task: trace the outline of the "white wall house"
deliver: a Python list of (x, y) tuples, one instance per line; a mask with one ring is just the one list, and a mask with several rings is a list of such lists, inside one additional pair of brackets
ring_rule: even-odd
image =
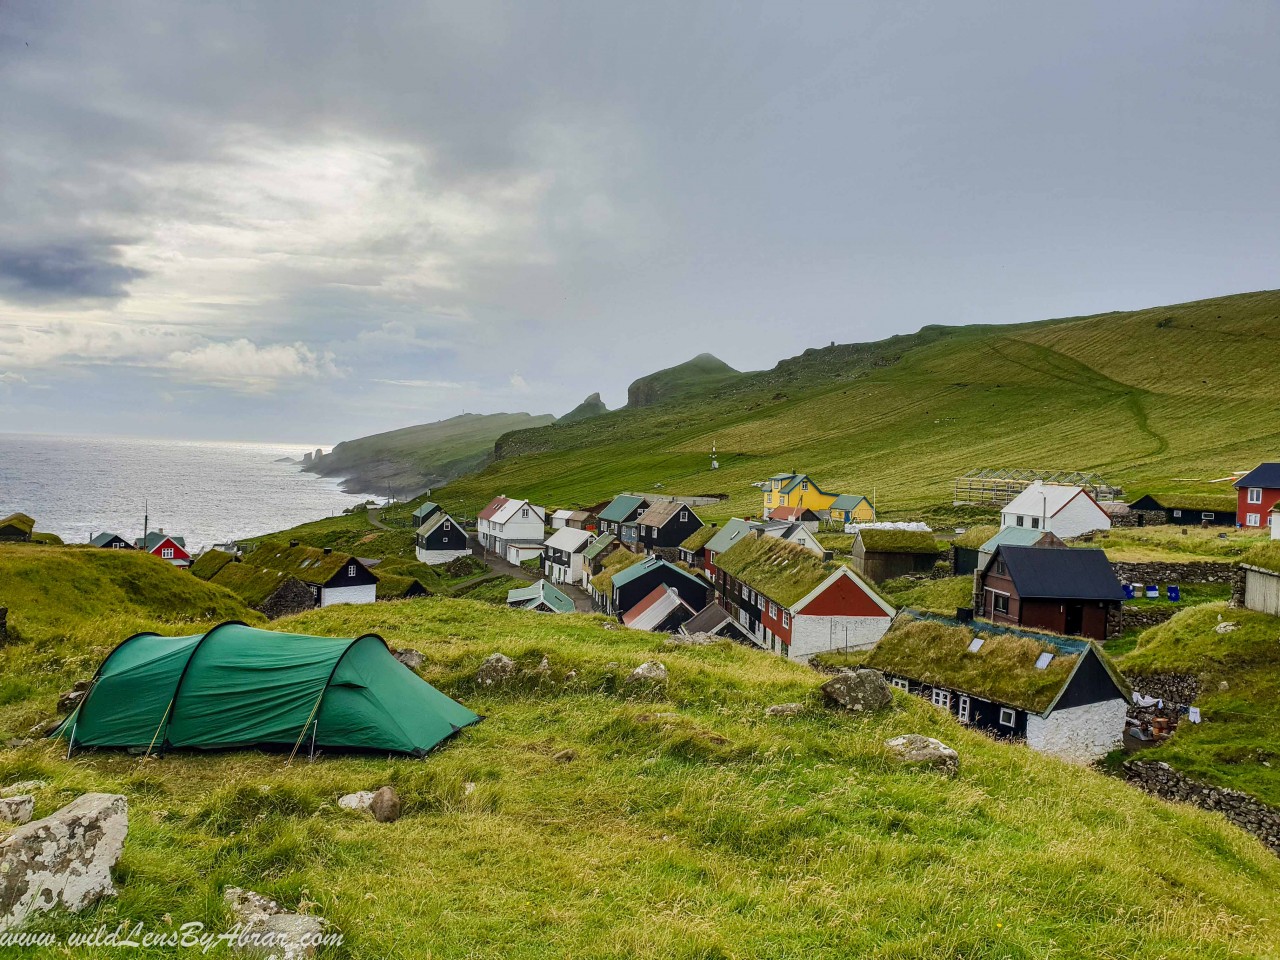
[(499, 495), (479, 515), (477, 521), (477, 536), (485, 552), (495, 553), (516, 564), (541, 555), (545, 538), (545, 511), (526, 500), (514, 500)]
[(1082, 487), (1051, 484), (1035, 481), (1001, 510), (1001, 527), (1013, 526), (1051, 532), (1064, 539), (1111, 527), (1111, 518)]
[(415, 537), (415, 554), (418, 561), (431, 565), (439, 565), (468, 554), (470, 550), (467, 535), (461, 526), (449, 515), (438, 509), (418, 528)]
[(543, 556), (543, 574), (554, 583), (578, 583), (582, 578), (584, 563), (584, 552), (595, 538), (591, 532), (565, 526), (555, 531), (545, 542)]

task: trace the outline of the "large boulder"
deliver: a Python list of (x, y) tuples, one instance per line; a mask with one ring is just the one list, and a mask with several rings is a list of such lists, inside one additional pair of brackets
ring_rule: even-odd
[(34, 793), (45, 788), (47, 785), (46, 781), (34, 780), (18, 782), (0, 789), (0, 798), (7, 798), (30, 793)]
[(490, 686), (499, 685), (514, 676), (516, 667), (514, 661), (499, 652), (494, 652), (481, 665), (476, 674), (476, 683), (481, 686)]
[(854, 671), (845, 670), (831, 677), (820, 688), (828, 703), (843, 709), (856, 712), (874, 712), (886, 709), (892, 704), (891, 688), (878, 671), (865, 668), (860, 668)]
[(110, 874), (121, 856), (128, 827), (128, 808), (125, 796), (95, 793), (85, 794), (51, 816), (21, 826), (0, 843), (0, 931), (15, 927), (36, 911), (46, 911), (58, 905), (75, 913), (116, 892)]
[(320, 941), (325, 935), (330, 925), (319, 917), (288, 912), (275, 901), (254, 892), (237, 887), (227, 887), (224, 892), (224, 898), (239, 924), (239, 935), (232, 945), (235, 951), (243, 955), (281, 960), (301, 960), (315, 955)]
[(30, 821), (34, 813), (35, 797), (28, 794), (10, 797), (0, 798), (0, 823), (24, 824)]
[(633, 670), (627, 678), (627, 683), (645, 683), (658, 684), (665, 683), (668, 678), (668, 671), (663, 663), (656, 661), (648, 661)]
[(959, 761), (958, 753), (952, 748), (936, 739), (916, 734), (909, 734), (890, 739), (884, 743), (896, 757), (905, 763), (934, 770), (949, 776), (955, 776), (958, 771)]

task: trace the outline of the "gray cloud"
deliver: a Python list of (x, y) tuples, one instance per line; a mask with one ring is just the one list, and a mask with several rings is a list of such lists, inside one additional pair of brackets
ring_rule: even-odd
[(119, 246), (108, 242), (74, 241), (65, 243), (24, 249), (0, 247), (0, 299), (27, 304), (57, 303), (70, 300), (117, 300), (127, 296), (127, 284), (146, 275), (145, 271), (126, 266), (119, 262)]

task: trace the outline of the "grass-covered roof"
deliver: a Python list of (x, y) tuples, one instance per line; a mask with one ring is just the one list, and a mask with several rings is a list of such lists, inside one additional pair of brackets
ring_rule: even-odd
[[(944, 687), (1038, 713), (1047, 709), (1070, 677), (1080, 654), (1068, 652), (1046, 640), (1042, 642), (1028, 637), (1001, 633), (987, 633), (925, 620), (910, 620), (891, 628), (865, 661), (869, 667), (925, 683)], [(1045, 669), (1037, 669), (1035, 664), (1042, 653), (1053, 653), (1054, 658)], [(968, 649), (975, 636), (983, 637), (983, 644), (976, 653)]]
[(323, 549), (304, 545), (292, 547), (280, 542), (264, 541), (245, 559), (254, 564), (289, 573), (308, 583), (325, 584), (347, 564), (354, 561), (353, 556), (335, 551), (327, 554)]
[(605, 559), (601, 572), (591, 579), (592, 586), (600, 593), (611, 596), (613, 585), (613, 576), (644, 559), (641, 555), (626, 549), (617, 549)]
[(719, 530), (718, 526), (705, 524), (689, 535), (680, 545), (682, 549), (693, 551), (700, 551)]
[(251, 562), (233, 562), (225, 564), (209, 581), (228, 590), (240, 596), (250, 607), (258, 608), (282, 586), (289, 581), (290, 575), (282, 571), (263, 568)]
[(1280, 574), (1280, 541), (1271, 541), (1252, 548), (1241, 557), (1241, 563)]
[(978, 550), (992, 537), (999, 532), (999, 525), (981, 525), (970, 527), (964, 533), (957, 536), (951, 541), (954, 546), (966, 549)]
[(1235, 512), (1238, 505), (1237, 497), (1231, 495), (1182, 493), (1147, 495), (1164, 509), (1183, 509), (1197, 511), (1224, 512)]
[(716, 566), (780, 605), (790, 607), (807, 595), (833, 572), (839, 568), (838, 564), (824, 561), (814, 553), (798, 545), (775, 537), (749, 536), (716, 558)]
[(0, 520), (0, 528), (12, 526), (29, 535), (33, 532), (35, 522), (33, 518), (23, 513), (16, 512)]
[(407, 597), (429, 595), (430, 591), (416, 578), (398, 574), (380, 573), (376, 587), (376, 597), (380, 600), (402, 599)]
[(871, 552), (924, 554), (938, 554), (942, 549), (933, 534), (927, 531), (877, 528), (863, 528), (858, 532), (866, 551)]
[(234, 559), (231, 554), (220, 550), (210, 550), (206, 551), (196, 558), (189, 569), (190, 573), (204, 580), (210, 580), (229, 563)]

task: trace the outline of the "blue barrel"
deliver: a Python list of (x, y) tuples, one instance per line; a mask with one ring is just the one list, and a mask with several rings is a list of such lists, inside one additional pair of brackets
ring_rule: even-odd
[(1180, 602), (1180, 587), (1176, 585), (1169, 585), (1167, 588), (1167, 592), (1168, 600), (1174, 602)]
[(1124, 593), (1127, 600), (1133, 600), (1135, 597), (1135, 586), (1130, 583), (1125, 583), (1123, 586)]
[(1146, 590), (1146, 598), (1158, 599), (1159, 595), (1159, 589), (1158, 585), (1147, 585)]

